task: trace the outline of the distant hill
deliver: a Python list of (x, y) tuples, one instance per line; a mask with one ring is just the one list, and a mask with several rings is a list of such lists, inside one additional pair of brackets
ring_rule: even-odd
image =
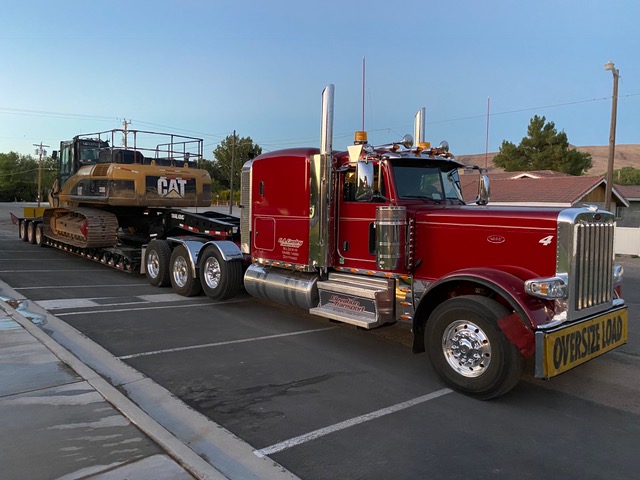
[[(636, 168), (640, 168), (640, 145), (636, 144), (624, 144), (615, 146), (614, 168), (619, 169), (626, 166), (632, 166)], [(589, 175), (599, 175), (606, 174), (608, 159), (608, 145), (606, 146), (591, 146), (575, 147), (578, 151), (591, 153), (592, 157), (593, 167), (586, 173)], [(456, 156), (457, 159), (468, 165), (476, 165), (484, 167), (487, 160), (489, 172), (500, 172), (504, 170), (493, 166), (493, 159), (499, 152), (490, 152), (485, 159), (485, 154), (463, 155)]]

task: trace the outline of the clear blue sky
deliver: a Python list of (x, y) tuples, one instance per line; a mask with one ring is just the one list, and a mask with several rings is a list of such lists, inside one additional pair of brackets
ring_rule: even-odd
[(563, 0), (333, 1), (154, 0), (150, 1), (24, 0), (2, 4), (0, 39), (0, 152), (34, 153), (32, 145), (41, 141), (56, 149), (60, 141), (81, 134), (121, 127), (123, 119), (132, 120), (131, 129), (177, 132), (205, 138), (205, 158), (212, 159), (212, 149), (234, 129), (269, 150), (298, 146), (316, 146), (319, 142), (321, 89), (330, 82), (336, 87), (334, 148), (345, 148), (361, 125), (361, 62), (366, 56), (365, 122), (371, 144), (387, 143), (411, 132), (414, 113), (422, 106), (427, 107), (427, 139), (434, 143), (447, 139), (455, 155), (485, 152), (487, 97), (491, 98), (489, 151), (497, 151), (503, 139), (519, 143), (533, 114), (544, 115), (577, 146), (608, 144), (613, 80), (603, 66), (610, 59), (620, 70), (617, 143), (640, 143), (640, 3), (636, 0)]

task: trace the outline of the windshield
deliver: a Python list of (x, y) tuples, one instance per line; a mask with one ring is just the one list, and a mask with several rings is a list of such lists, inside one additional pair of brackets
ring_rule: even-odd
[(79, 161), (81, 165), (94, 164), (96, 163), (99, 157), (100, 145), (104, 147), (108, 147), (108, 143), (102, 141), (99, 145), (97, 141), (88, 140), (84, 141), (79, 141)]
[(448, 201), (458, 203), (462, 203), (462, 195), (456, 167), (445, 172), (436, 166), (403, 164), (394, 164), (392, 167), (395, 181), (397, 194), (399, 199), (423, 199), (438, 202)]

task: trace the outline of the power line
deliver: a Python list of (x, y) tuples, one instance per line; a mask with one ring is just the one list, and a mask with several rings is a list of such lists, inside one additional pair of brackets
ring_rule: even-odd
[[(581, 100), (548, 105), (535, 107), (530, 107), (500, 112), (491, 113), (490, 116), (494, 116), (518, 113), (529, 111), (560, 107), (606, 100), (610, 100), (612, 98), (611, 97), (602, 97), (585, 100)], [(451, 122), (456, 121), (480, 118), (486, 118), (486, 114), (480, 114), (478, 115), (460, 117), (444, 120), (428, 122), (426, 124), (434, 124)], [(623, 96), (619, 96), (618, 98), (640, 96), (639, 92), (634, 94), (628, 94)]]
[(0, 112), (15, 115), (33, 116), (78, 119), (107, 120), (111, 121), (115, 119), (115, 117), (110, 117), (98, 115), (92, 115), (73, 113), (56, 112), (52, 111), (36, 110), (22, 109), (0, 106)]
[[(19, 176), (27, 173), (36, 172), (38, 171), (38, 168), (33, 168), (35, 169), (32, 169), (20, 171), (8, 173), (4, 173), (0, 174), (0, 177)], [(57, 171), (57, 169), (53, 168), (44, 168), (41, 170), (46, 171)]]
[[(71, 119), (85, 119), (103, 121), (120, 121), (120, 118), (100, 115), (94, 115), (38, 110), (23, 109), (0, 106), (0, 112), (12, 115), (35, 116)], [(534, 107), (530, 107), (491, 113), (490, 117), (539, 110), (608, 100), (612, 97), (599, 97), (590, 99), (559, 103)], [(135, 120), (136, 123), (170, 129), (170, 130), (196, 134), (206, 138), (224, 139), (232, 133), (213, 134), (139, 120)], [(302, 142), (317, 141), (319, 137), (308, 137), (290, 138), (278, 140), (265, 140), (259, 145), (270, 147), (279, 147), (298, 144)], [(426, 122), (427, 125), (446, 123), (481, 118), (486, 118), (486, 114), (482, 114), (465, 116)], [(624, 95), (619, 95), (618, 99), (640, 96), (640, 92)], [(393, 128), (386, 128), (372, 129), (371, 132), (384, 131), (396, 133)], [(351, 133), (335, 134), (336, 139), (351, 136)]]

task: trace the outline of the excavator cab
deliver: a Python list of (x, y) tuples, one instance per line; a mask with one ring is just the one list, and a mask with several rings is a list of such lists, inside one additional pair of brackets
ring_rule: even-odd
[[(62, 141), (60, 144), (59, 159), (58, 184), (62, 185), (83, 166), (88, 165), (92, 165), (98, 162), (100, 150), (109, 148), (109, 142), (93, 139), (80, 139), (76, 136), (73, 140), (67, 141)], [(59, 153), (54, 151), (54, 159)]]

